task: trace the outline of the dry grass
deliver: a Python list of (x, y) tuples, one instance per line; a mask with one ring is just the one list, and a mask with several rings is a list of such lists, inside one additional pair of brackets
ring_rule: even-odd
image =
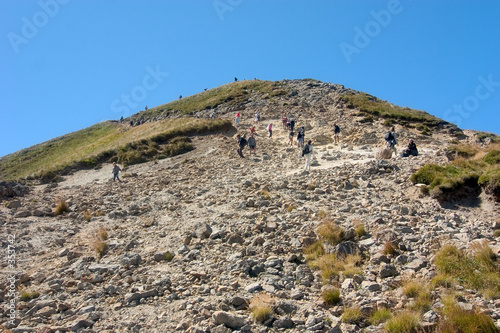
[(418, 312), (406, 310), (397, 314), (387, 321), (384, 326), (385, 330), (389, 333), (417, 333), (420, 326), (420, 315)]
[(356, 306), (352, 306), (344, 309), (344, 310), (341, 317), (341, 321), (345, 323), (354, 324), (358, 324), (362, 322), (365, 319), (361, 311), (360, 307)]
[(340, 290), (332, 286), (328, 288), (324, 288), (322, 291), (321, 296), (324, 302), (329, 305), (335, 305), (341, 302), (340, 294)]
[(388, 320), (392, 318), (392, 313), (389, 309), (385, 308), (381, 307), (383, 308), (379, 308), (373, 312), (374, 313), (370, 315), (369, 320), (370, 324), (374, 325), (378, 325), (387, 321)]
[(449, 295), (443, 298), (443, 302), (444, 306), (442, 310), (442, 315), (435, 331), (437, 333), (498, 333), (500, 330), (495, 325), (491, 317), (475, 309), (471, 310), (465, 310), (459, 306), (453, 296)]
[(492, 255), (491, 250), (487, 243), (473, 243), (469, 252), (459, 249), (453, 245), (448, 244), (442, 247), (436, 254), (434, 258), (434, 263), (439, 273), (453, 279), (465, 287), (477, 290), (491, 298), (495, 299), (500, 297), (500, 267)]
[(253, 319), (258, 323), (262, 323), (271, 318), (273, 314), (273, 309), (275, 302), (274, 298), (268, 294), (264, 293), (259, 293), (253, 297), (250, 301), (249, 307), (252, 314)]
[(397, 250), (393, 242), (391, 242), (387, 241), (389, 242), (385, 242), (383, 246), (383, 250), (382, 251), (384, 255), (388, 255), (393, 256), (398, 254)]
[(318, 236), (320, 240), (324, 241), (331, 245), (336, 245), (340, 243), (344, 238), (345, 233), (343, 229), (332, 220), (325, 220), (318, 225), (317, 232)]
[(56, 207), (53, 212), (55, 216), (61, 215), (67, 212), (69, 212), (69, 207), (65, 200), (60, 199), (57, 204)]

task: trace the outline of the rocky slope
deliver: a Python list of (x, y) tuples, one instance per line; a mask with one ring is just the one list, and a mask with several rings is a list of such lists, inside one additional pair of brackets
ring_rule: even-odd
[[(434, 253), (448, 242), (465, 249), (473, 242), (486, 239), (496, 253), (499, 239), (492, 235), (499, 222), (498, 205), (484, 196), (479, 202), (463, 202), (444, 205), (422, 195), (418, 187), (409, 181), (409, 176), (423, 164), (447, 162), (443, 149), (454, 138), (444, 129), (428, 137), (401, 126), (396, 128), (401, 144), (411, 137), (416, 139), (421, 154), (416, 158), (377, 160), (376, 155), (383, 145), (384, 126), (378, 122), (367, 125), (357, 123), (356, 111), (345, 108), (333, 97), (339, 92), (330, 85), (319, 85), (307, 90), (300, 82), (296, 90), (297, 106), (284, 105), (277, 96), (274, 102), (253, 101), (238, 107), (243, 117), (237, 133), (247, 133), (257, 109), (264, 120), (257, 125), (257, 154), (240, 158), (236, 153), (235, 132), (193, 138), (194, 151), (175, 157), (128, 167), (122, 174), (123, 183), (112, 182), (111, 165), (93, 171), (81, 171), (56, 184), (34, 186), (28, 194), (8, 200), (0, 209), (3, 250), (7, 253), (9, 243), (14, 246), (14, 263), (2, 259), (0, 322), (13, 332), (245, 332), (311, 331), (324, 332), (383, 332), (383, 325), (342, 323), (341, 317), (345, 308), (356, 304), (366, 314), (378, 307), (387, 307), (395, 311), (406, 308), (412, 300), (402, 294), (401, 283), (410, 277), (428, 282), (437, 273), (432, 261)], [(317, 239), (316, 228), (326, 216), (334, 220), (347, 232), (344, 241), (332, 251), (356, 252), (362, 255), (361, 272), (351, 277), (340, 276), (335, 285), (340, 289), (341, 304), (329, 306), (321, 298), (323, 283), (320, 274), (306, 264), (304, 248)], [(310, 173), (305, 173), (299, 147), (287, 145), (288, 133), (279, 126), (282, 112), (292, 113), (306, 130), (306, 139), (314, 140), (316, 161)], [(488, 300), (478, 291), (461, 289), (460, 303), (465, 308), (479, 307), (500, 324), (500, 300)], [(263, 323), (256, 323), (252, 318), (248, 303), (261, 292), (273, 298), (273, 317)], [(444, 292), (437, 289), (432, 294), (433, 309), (422, 315), (422, 321), (431, 327), (438, 320)], [(38, 298), (9, 297), (13, 269), (17, 271), (14, 284), (25, 295), (38, 292)], [(340, 144), (333, 144), (332, 122), (337, 122), (343, 130)], [(381, 252), (388, 240), (397, 246), (397, 255), (386, 255)], [(60, 201), (68, 203), (69, 211), (56, 217), (52, 213)], [(99, 255), (100, 238), (105, 230), (107, 234), (106, 249)], [(269, 138), (265, 129), (269, 121), (275, 124), (274, 138)], [(353, 229), (359, 223), (367, 229), (367, 235), (358, 236)], [(233, 117), (234, 107), (217, 112), (220, 117)], [(15, 320), (11, 320), (9, 306), (12, 302), (16, 305)]]

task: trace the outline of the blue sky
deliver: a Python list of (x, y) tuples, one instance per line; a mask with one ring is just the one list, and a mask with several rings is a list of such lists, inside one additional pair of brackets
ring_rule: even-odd
[(500, 133), (500, 1), (488, 0), (352, 0), (119, 0), (1, 0), (0, 5), (0, 107), (2, 118), (0, 134), (0, 156), (4, 155), (105, 120), (126, 117), (143, 109), (145, 105), (152, 107), (229, 82), (235, 78), (271, 80), (313, 78), (363, 91), (398, 105), (420, 109), (465, 128)]

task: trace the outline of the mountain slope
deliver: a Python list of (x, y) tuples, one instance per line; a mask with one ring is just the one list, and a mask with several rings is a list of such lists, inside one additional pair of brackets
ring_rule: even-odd
[[(297, 118), (310, 117), (319, 110), (319, 117), (327, 119), (345, 114), (353, 120), (362, 123), (372, 123), (383, 119), (386, 126), (400, 124), (408, 128), (416, 128), (417, 132), (428, 136), (438, 130), (446, 129), (453, 132), (461, 132), (457, 127), (424, 112), (395, 106), (369, 95), (344, 88), (343, 86), (307, 79), (305, 80), (286, 80), (274, 82), (257, 80), (234, 82), (143, 111), (130, 117), (122, 124), (115, 122), (104, 122), (90, 127), (11, 154), (0, 159), (0, 180), (38, 179), (51, 180), (59, 175), (83, 168), (93, 167), (114, 161), (129, 164), (166, 156), (163, 148), (156, 146), (166, 142), (156, 142), (155, 138), (203, 134), (227, 130), (230, 124), (207, 119), (212, 112), (219, 118), (232, 120), (233, 112), (238, 110), (244, 113), (246, 117), (253, 117), (254, 112), (259, 112), (263, 119), (279, 119), (283, 113), (294, 114)], [(131, 128), (128, 121), (138, 122), (143, 121), (145, 125)], [(198, 111), (204, 120), (191, 119)], [(140, 145), (141, 154), (132, 154), (130, 150), (137, 150)], [(128, 144), (132, 144), (131, 149), (127, 149)]]

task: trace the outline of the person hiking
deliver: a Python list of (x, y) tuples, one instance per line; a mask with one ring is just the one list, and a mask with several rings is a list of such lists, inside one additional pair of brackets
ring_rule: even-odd
[(290, 130), (293, 131), (295, 126), (295, 122), (296, 122), (295, 118), (292, 117), (290, 121)]
[(294, 133), (295, 132), (291, 131), (289, 133), (289, 145), (292, 146), (293, 146), (293, 141)]
[(272, 133), (273, 125), (274, 124), (270, 123), (267, 128), (267, 129), (269, 132), (269, 138), (272, 138)]
[(304, 170), (306, 171), (310, 171), (311, 163), (312, 158), (314, 153), (313, 151), (313, 147), (312, 142), (313, 141), (309, 140), (302, 150), (302, 156), (305, 157), (306, 160)]
[(117, 181), (122, 182), (119, 177), (119, 173), (121, 170), (121, 168), (115, 163), (117, 162), (113, 162), (113, 167), (112, 172), (114, 176), (113, 177), (113, 181), (119, 180)]
[(304, 139), (303, 132), (299, 129), (297, 136), (297, 144), (298, 148), (304, 147)]
[(240, 112), (237, 112), (235, 119), (235, 123), (237, 126), (240, 122)]
[(339, 137), (340, 131), (341, 131), (339, 126), (335, 123), (334, 124), (334, 143), (339, 143)]
[(395, 155), (397, 154), (395, 146), (397, 143), (395, 129), (394, 127), (391, 127), (390, 131), (387, 132), (384, 137), (387, 144), (387, 148), (393, 151)]
[(283, 114), (282, 119), (282, 124), (284, 129), (287, 129), (287, 125), (288, 121), (287, 116), (286, 114)]
[(255, 112), (254, 118), (254, 122), (257, 123), (258, 123), (260, 119), (260, 114), (259, 116), (258, 112)]
[(249, 155), (253, 154), (252, 153), (252, 151), (255, 156), (256, 152), (256, 141), (252, 132), (248, 140), (249, 151)]
[(248, 143), (245, 137), (245, 135), (241, 136), (238, 133), (237, 138), (238, 147), (237, 151), (240, 157), (244, 158), (243, 151), (244, 148)]
[(407, 148), (402, 152), (401, 157), (409, 157), (410, 155), (413, 156), (418, 156), (418, 150), (416, 145), (413, 139), (409, 139), (409, 142)]

